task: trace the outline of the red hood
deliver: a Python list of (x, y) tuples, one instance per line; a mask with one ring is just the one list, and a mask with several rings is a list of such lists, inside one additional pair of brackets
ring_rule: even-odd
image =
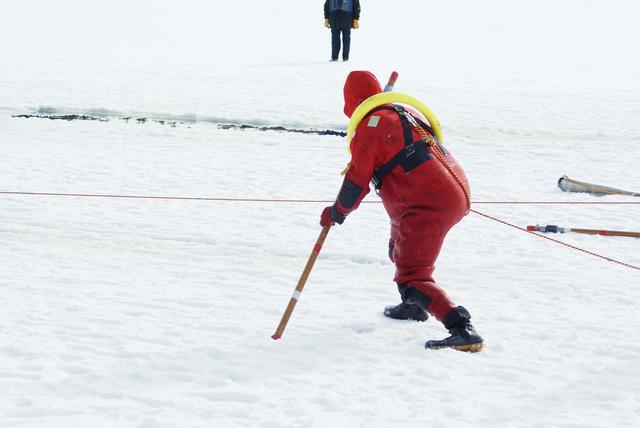
[(382, 89), (380, 84), (376, 77), (369, 71), (351, 71), (347, 78), (344, 87), (344, 97), (345, 103), (343, 111), (347, 117), (351, 117), (354, 111), (358, 106), (362, 102), (369, 97), (382, 92)]

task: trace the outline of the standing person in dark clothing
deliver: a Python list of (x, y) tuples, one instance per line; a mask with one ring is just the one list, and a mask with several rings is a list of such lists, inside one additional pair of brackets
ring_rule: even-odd
[(343, 61), (348, 61), (350, 51), (351, 29), (359, 29), (360, 4), (360, 0), (325, 0), (324, 7), (325, 27), (331, 29), (332, 39), (332, 50), (331, 61), (337, 61), (340, 52), (341, 44), (341, 33), (342, 35), (342, 57)]

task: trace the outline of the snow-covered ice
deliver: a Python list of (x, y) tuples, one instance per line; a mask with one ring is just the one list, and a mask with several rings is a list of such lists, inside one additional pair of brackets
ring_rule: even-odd
[[(382, 307), (399, 301), (387, 255), (388, 221), (381, 204), (367, 203), (331, 231), (281, 341), (270, 340), (321, 228), (317, 225), (324, 203), (241, 202), (14, 195), (2, 194), (0, 208), (0, 427), (377, 427), (400, 426), (461, 427), (631, 427), (640, 416), (640, 345), (634, 331), (639, 322), (640, 272), (545, 240), (472, 213), (448, 234), (435, 277), (457, 303), (468, 307), (487, 347), (480, 354), (424, 350), (424, 341), (447, 334), (439, 322), (398, 322), (383, 318)], [(218, 129), (220, 123), (344, 130), (348, 120), (342, 115), (342, 85), (350, 69), (369, 69), (384, 81), (393, 69), (401, 74), (395, 89), (420, 97), (440, 117), (446, 145), (466, 169), (474, 201), (635, 202), (637, 198), (562, 193), (555, 185), (559, 176), (640, 192), (640, 63), (633, 47), (639, 38), (640, 3), (628, 0), (507, 1), (499, 0), (443, 2), (362, 0), (361, 28), (354, 32), (350, 63), (329, 63), (329, 34), (322, 26), (322, 2), (112, 1), (99, 6), (91, 2), (28, 0), (4, 5), (0, 25), (0, 191), (223, 198), (331, 200), (337, 192), (348, 156), (343, 137)], [(516, 205), (474, 204), (473, 209), (521, 227), (531, 224), (639, 231), (640, 205)], [(564, 233), (553, 238), (635, 267), (640, 266), (640, 240)], [(69, 121), (11, 117), (33, 113), (94, 115), (110, 121)], [(118, 120), (118, 116), (178, 121), (175, 127), (153, 121)]]

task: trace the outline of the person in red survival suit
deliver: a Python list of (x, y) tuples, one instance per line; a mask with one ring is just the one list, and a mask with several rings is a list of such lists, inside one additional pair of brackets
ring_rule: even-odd
[[(424, 137), (434, 142), (433, 131), (413, 110), (390, 104), (373, 109), (360, 123), (351, 142), (352, 157), (340, 191), (334, 204), (325, 208), (321, 215), (320, 225), (342, 224), (348, 214), (357, 208), (369, 190), (369, 182), (373, 183), (391, 220), (391, 234), (389, 246), (389, 256), (396, 268), (395, 279), (403, 303), (385, 308), (384, 313), (389, 318), (425, 321), (430, 313), (449, 330), (450, 336), (442, 340), (428, 340), (424, 346), (429, 349), (450, 348), (462, 351), (476, 352), (482, 349), (483, 341), (470, 322), (471, 315), (464, 307), (455, 305), (441, 288), (437, 286), (432, 276), (437, 258), (447, 232), (467, 214), (468, 208), (468, 183), (463, 171), (453, 156), (440, 145), (428, 145)], [(344, 113), (350, 118), (358, 105), (370, 96), (382, 92), (380, 84), (374, 75), (367, 71), (353, 71), (348, 75), (344, 87)], [(441, 150), (440, 155), (454, 172), (450, 172), (438, 157), (436, 150)], [(417, 127), (422, 127), (427, 133), (419, 133)]]

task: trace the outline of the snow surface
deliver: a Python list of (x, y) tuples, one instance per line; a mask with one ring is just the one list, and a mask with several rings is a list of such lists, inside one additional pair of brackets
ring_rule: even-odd
[[(332, 229), (282, 340), (270, 340), (318, 235), (321, 203), (268, 203), (52, 197), (3, 194), (0, 206), (0, 427), (390, 427), (633, 427), (640, 416), (639, 272), (536, 237), (471, 213), (450, 233), (438, 263), (436, 278), (456, 302), (467, 307), (487, 344), (482, 354), (424, 350), (423, 341), (446, 335), (439, 322), (413, 323), (384, 319), (381, 308), (399, 300), (386, 254), (388, 221), (381, 204), (365, 204), (341, 226)], [(340, 137), (218, 129), (216, 122), (344, 130), (348, 121), (342, 114), (342, 85), (349, 70), (370, 69), (384, 81), (393, 69), (401, 74), (396, 88), (421, 98), (440, 116), (446, 144), (467, 170), (474, 201), (634, 201), (638, 199), (561, 193), (555, 182), (561, 176), (639, 192), (640, 64), (636, 52), (640, 3), (630, 0), (458, 1), (454, 2), (362, 0), (361, 28), (354, 32), (351, 63), (329, 63), (329, 34), (322, 26), (322, 1), (114, 1), (106, 2), (26, 0), (4, 4), (0, 22), (0, 191), (243, 198), (333, 199), (341, 182), (339, 172), (349, 159)], [(638, 231), (639, 205), (474, 205), (474, 209), (519, 226), (537, 224)], [(612, 259), (640, 267), (638, 239), (566, 234), (553, 237)], [(20, 113), (71, 113), (179, 120), (178, 126), (117, 120), (102, 122), (12, 118)]]

